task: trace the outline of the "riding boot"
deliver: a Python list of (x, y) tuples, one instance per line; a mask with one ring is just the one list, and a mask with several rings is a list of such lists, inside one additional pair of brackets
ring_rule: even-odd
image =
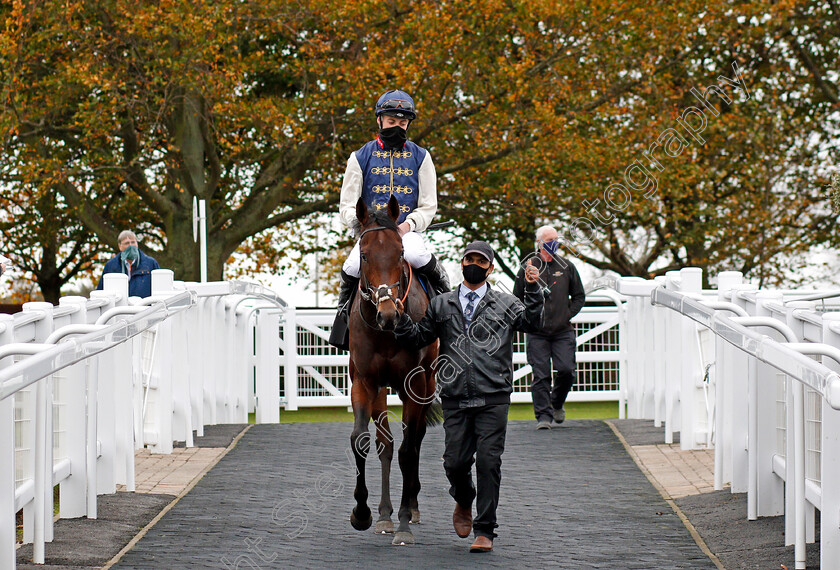
[(430, 297), (449, 292), (451, 288), (447, 274), (445, 270), (433, 254), (431, 259), (427, 264), (416, 270), (427, 279), (431, 288), (434, 293), (430, 292)]
[(341, 270), (341, 284), (339, 294), (337, 311), (328, 343), (342, 350), (349, 350), (349, 313), (353, 302), (354, 294), (358, 287), (359, 278), (353, 277)]

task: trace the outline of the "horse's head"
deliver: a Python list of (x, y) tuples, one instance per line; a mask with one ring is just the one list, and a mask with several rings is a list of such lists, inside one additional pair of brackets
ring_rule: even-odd
[(361, 225), (361, 234), (359, 242), (361, 262), (361, 293), (364, 300), (369, 301), (376, 307), (376, 323), (379, 328), (385, 330), (393, 330), (399, 318), (396, 302), (406, 284), (400, 285), (403, 281), (403, 246), (397, 223), (400, 213), (398, 200), (392, 195), (385, 209), (379, 210), (369, 210), (361, 198), (357, 202), (356, 209), (357, 217)]

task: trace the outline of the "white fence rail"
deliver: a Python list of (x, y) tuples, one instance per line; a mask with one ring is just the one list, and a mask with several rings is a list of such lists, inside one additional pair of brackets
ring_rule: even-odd
[[(146, 446), (154, 453), (171, 453), (174, 440), (193, 446), (193, 432), (203, 436), (203, 426), (218, 423), (245, 423), (262, 396), (265, 410), (256, 407), (259, 421), (279, 421), (279, 315), (286, 307), (282, 300), (258, 285), (241, 282), (191, 284), (173, 283), (171, 270), (155, 270), (153, 274), (153, 296), (147, 299), (127, 298), (127, 277), (120, 274), (106, 275), (105, 290), (93, 292), (90, 299), (65, 296), (56, 307), (48, 303), (27, 303), (18, 315), (0, 315), (0, 568), (15, 568), (16, 512), (23, 510), (23, 541), (33, 543), (33, 563), (44, 563), (44, 544), (53, 538), (53, 487), (60, 484), (59, 517), (97, 517), (97, 495), (115, 492), (118, 483), (134, 491), (134, 450)], [(261, 321), (274, 328), (260, 330)]]
[(785, 514), (787, 543), (795, 546), (796, 568), (805, 568), (805, 543), (815, 541), (815, 511), (820, 510), (820, 538), (821, 568), (836, 568), (840, 554), (840, 450), (840, 312), (829, 312), (833, 307), (818, 295), (809, 297), (798, 291), (757, 291), (754, 286), (743, 284), (739, 272), (725, 272), (718, 275), (718, 290), (701, 291), (701, 270), (688, 267), (652, 281), (626, 277), (613, 281), (615, 290), (628, 298), (626, 314), (628, 380), (625, 395), (629, 417), (651, 419), (664, 428), (663, 440), (670, 444), (678, 431), (682, 449), (715, 448), (715, 489), (730, 484), (732, 492), (748, 493), (748, 519)]
[[(202, 435), (204, 425), (245, 422), (252, 410), (258, 423), (279, 422), (280, 411), (310, 406), (350, 406), (348, 356), (327, 344), (334, 311), (292, 308), (263, 287), (238, 281), (201, 284), (175, 283), (167, 269), (153, 272), (153, 298), (128, 300), (125, 276), (106, 276), (106, 291), (91, 293), (91, 298), (65, 297), (58, 306), (30, 302), (18, 316), (0, 315), (0, 568), (15, 567), (15, 513), (23, 509), (24, 541), (33, 543), (34, 563), (44, 562), (44, 543), (53, 539), (53, 485), (60, 485), (59, 517), (96, 517), (96, 495), (115, 492), (118, 483), (134, 490), (134, 450), (146, 446), (156, 453), (170, 453), (176, 440), (193, 446), (193, 434)], [(630, 277), (612, 281), (610, 290), (587, 295), (588, 304), (573, 321), (577, 335), (577, 381), (569, 401), (619, 400), (619, 417), (654, 419), (669, 444), (678, 431), (683, 449), (715, 447), (715, 488), (748, 493), (748, 518), (786, 514), (786, 540), (795, 546), (797, 568), (804, 568), (804, 544), (815, 539), (816, 510), (820, 511), (821, 558), (826, 569), (840, 559), (840, 486), (830, 483), (840, 479), (840, 313), (825, 312), (833, 307), (795, 291), (765, 292), (741, 283), (740, 273), (724, 272), (718, 276), (718, 290), (702, 291), (700, 270), (688, 268), (651, 281)], [(530, 370), (525, 357), (524, 334), (514, 345), (514, 402), (530, 402)], [(393, 394), (388, 404), (400, 403)]]
[[(299, 309), (291, 307), (283, 314), (280, 364), (283, 388), (281, 402), (286, 410), (296, 410), (302, 407), (327, 406), (350, 406), (349, 355), (336, 349), (327, 344), (335, 311), (323, 309)], [(569, 396), (568, 401), (617, 401), (622, 392), (621, 387), (625, 381), (623, 337), (620, 333), (620, 324), (623, 315), (624, 299), (610, 291), (587, 296), (587, 302), (599, 301), (601, 305), (585, 307), (572, 321), (577, 333), (577, 377), (575, 386)], [(524, 334), (519, 333), (514, 343), (513, 366), (514, 391), (511, 398), (514, 403), (531, 403), (531, 368), (526, 359)], [(400, 405), (397, 394), (388, 394), (388, 405)]]

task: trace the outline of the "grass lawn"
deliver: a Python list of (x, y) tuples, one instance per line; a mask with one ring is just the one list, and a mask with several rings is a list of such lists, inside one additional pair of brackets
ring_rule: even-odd
[[(321, 422), (353, 422), (353, 415), (345, 408), (336, 408), (303, 408), (296, 411), (281, 410), (280, 419), (282, 423)], [(565, 406), (568, 419), (609, 419), (618, 417), (618, 404), (615, 400), (607, 402), (568, 402)], [(509, 420), (534, 420), (532, 404), (513, 404), (510, 409)], [(397, 418), (401, 418), (401, 406), (389, 408)], [(255, 423), (254, 414), (249, 414), (249, 423)]]

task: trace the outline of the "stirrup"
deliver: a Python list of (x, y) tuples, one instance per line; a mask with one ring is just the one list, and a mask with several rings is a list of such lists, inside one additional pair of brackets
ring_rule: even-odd
[(432, 298), (436, 296), (450, 291), (450, 287), (448, 275), (436, 257), (433, 254), (429, 262), (418, 270), (427, 280), (430, 286), (429, 297)]

